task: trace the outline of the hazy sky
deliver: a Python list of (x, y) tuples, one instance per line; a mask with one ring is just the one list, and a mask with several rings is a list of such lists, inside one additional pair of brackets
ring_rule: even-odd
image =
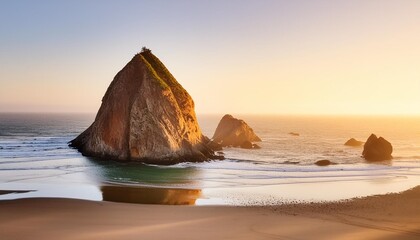
[(143, 46), (150, 47), (192, 96), (198, 113), (351, 114), (420, 114), (420, 1), (400, 0), (302, 1), (258, 0), (158, 1), (154, 0), (146, 1), (21, 1), (5, 0), (0, 5), (0, 111), (63, 112), (96, 112), (100, 105), (101, 99), (114, 76)]

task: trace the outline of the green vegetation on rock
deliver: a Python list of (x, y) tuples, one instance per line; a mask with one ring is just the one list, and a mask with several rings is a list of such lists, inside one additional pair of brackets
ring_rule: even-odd
[(156, 81), (161, 87), (162, 89), (166, 89), (169, 88), (168, 84), (160, 77), (150, 63), (146, 60), (142, 54), (138, 54), (138, 55), (142, 61), (143, 62), (144, 62), (147, 68), (151, 73), (153, 77)]
[(149, 63), (161, 80), (163, 80), (171, 89), (175, 94), (179, 94), (186, 95), (187, 93), (185, 89), (178, 83), (174, 77), (164, 65), (155, 55), (150, 52), (152, 51), (146, 48), (144, 46), (141, 53), (139, 54)]

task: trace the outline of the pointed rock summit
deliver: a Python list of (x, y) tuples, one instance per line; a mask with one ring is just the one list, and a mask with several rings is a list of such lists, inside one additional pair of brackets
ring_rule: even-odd
[(209, 159), (217, 158), (212, 150), (207, 146), (208, 138), (203, 135), (197, 121), (192, 98), (188, 93), (176, 80), (164, 65), (149, 49), (143, 48), (141, 53), (135, 55), (132, 59), (114, 78), (103, 97), (101, 106), (92, 125), (76, 138), (70, 142), (70, 146), (77, 148), (83, 155), (127, 161), (138, 161), (156, 164), (173, 164), (186, 161), (203, 161)]

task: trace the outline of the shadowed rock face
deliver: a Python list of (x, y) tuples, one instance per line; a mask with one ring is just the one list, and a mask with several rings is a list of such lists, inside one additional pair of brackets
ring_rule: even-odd
[(381, 137), (377, 138), (376, 134), (371, 134), (364, 145), (364, 149), (362, 154), (365, 159), (371, 161), (375, 161), (388, 160), (392, 159), (392, 155), (393, 148), (390, 142)]
[[(261, 140), (254, 132), (252, 128), (246, 123), (243, 120), (237, 119), (230, 115), (225, 115), (221, 120), (218, 125), (214, 134), (213, 139), (214, 142), (219, 143), (224, 147), (229, 146), (244, 146), (247, 148), (252, 148), (252, 142), (260, 142)], [(247, 146), (250, 145), (251, 147)]]
[(185, 161), (202, 161), (215, 157), (214, 152), (206, 146), (208, 139), (202, 134), (197, 121), (194, 109), (194, 102), (188, 93), (175, 79), (157, 57), (152, 54), (149, 49), (136, 55), (114, 78), (102, 100), (102, 104), (92, 125), (75, 139), (70, 142), (70, 146), (77, 148), (83, 155), (120, 160), (128, 160), (159, 164), (172, 164)]

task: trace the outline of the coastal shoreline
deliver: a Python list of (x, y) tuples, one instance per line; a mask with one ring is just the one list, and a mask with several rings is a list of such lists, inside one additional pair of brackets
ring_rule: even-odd
[(297, 204), (289, 204), (273, 206), (236, 207), (228, 206), (185, 206), (151, 205), (120, 203), (57, 198), (34, 198), (0, 201), (0, 236), (4, 239), (155, 239), (177, 238), (182, 239), (329, 239), (420, 239), (420, 186), (397, 194), (379, 195), (336, 202)]

